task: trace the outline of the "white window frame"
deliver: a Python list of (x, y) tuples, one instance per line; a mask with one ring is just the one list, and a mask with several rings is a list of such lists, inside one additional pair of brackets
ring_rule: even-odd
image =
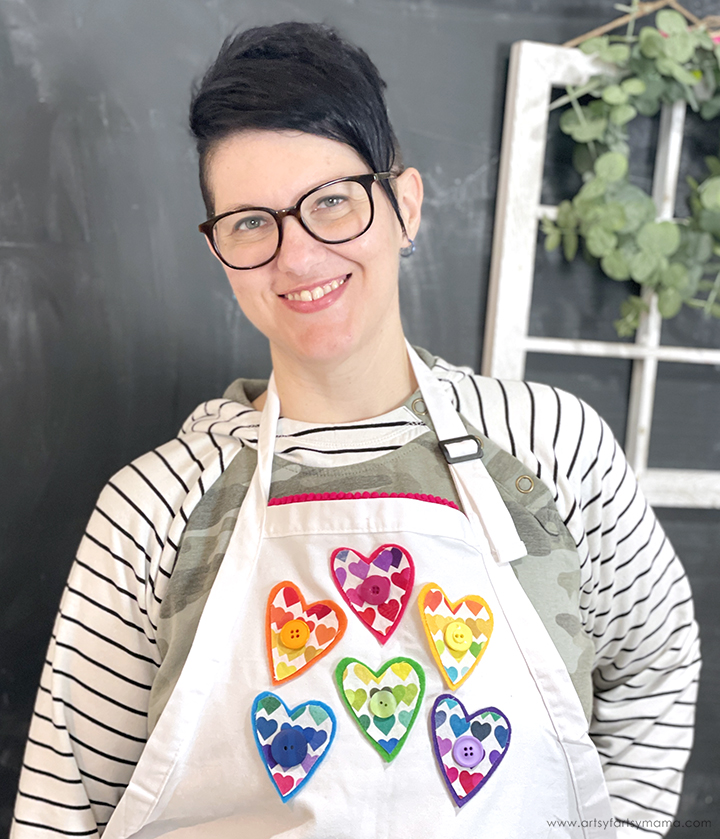
[[(503, 379), (523, 379), (527, 352), (632, 359), (633, 365), (625, 447), (628, 458), (650, 503), (662, 507), (720, 508), (720, 471), (647, 468), (658, 361), (720, 365), (720, 349), (665, 346), (661, 345), (661, 319), (654, 294), (645, 295), (650, 310), (642, 318), (634, 343), (595, 341), (532, 336), (528, 334), (539, 219), (546, 215), (553, 218), (558, 208), (540, 204), (550, 100), (553, 87), (582, 86), (593, 75), (609, 68), (577, 49), (520, 40), (512, 46), (507, 90), (483, 356), (482, 374)], [(673, 217), (685, 115), (685, 102), (663, 107), (654, 170), (653, 195), (661, 221)]]

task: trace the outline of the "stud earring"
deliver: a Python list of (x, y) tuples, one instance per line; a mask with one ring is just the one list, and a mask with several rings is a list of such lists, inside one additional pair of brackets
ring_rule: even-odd
[(406, 258), (412, 256), (416, 249), (415, 245), (414, 240), (408, 237), (409, 245), (400, 249), (400, 256)]

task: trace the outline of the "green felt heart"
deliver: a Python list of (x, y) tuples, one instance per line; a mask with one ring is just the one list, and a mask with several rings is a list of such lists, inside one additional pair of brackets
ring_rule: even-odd
[(307, 707), (316, 725), (319, 725), (327, 719), (328, 715), (326, 711), (321, 707), (310, 703)]
[(435, 646), (438, 653), (441, 657), (445, 650), (445, 645), (443, 640), (439, 639), (435, 641)]
[(480, 653), (483, 647), (482, 643), (473, 642), (470, 646), (469, 650), (474, 657), (477, 657)]
[(383, 734), (387, 735), (391, 730), (395, 724), (396, 720), (394, 714), (386, 718), (382, 718), (377, 716), (373, 716), (373, 723)]
[[(387, 661), (376, 672), (356, 658), (345, 658), (336, 666), (335, 677), (342, 700), (368, 740), (385, 761), (391, 761), (400, 751), (419, 713), (425, 690), (425, 674), (419, 663), (407, 658), (399, 657)], [(385, 718), (372, 715), (368, 707), (369, 694), (375, 693), (379, 690), (391, 691), (397, 705), (394, 714)], [(395, 742), (395, 747), (388, 753), (388, 744), (385, 740), (399, 720), (405, 730), (399, 738), (395, 737), (389, 742)], [(359, 685), (358, 680), (373, 687), (368, 691)], [(408, 710), (399, 710), (401, 702), (407, 706)], [(385, 745), (379, 745), (382, 739)]]
[(272, 696), (267, 696), (258, 702), (258, 707), (265, 709), (271, 715), (276, 709), (280, 707), (281, 703), (276, 697)]

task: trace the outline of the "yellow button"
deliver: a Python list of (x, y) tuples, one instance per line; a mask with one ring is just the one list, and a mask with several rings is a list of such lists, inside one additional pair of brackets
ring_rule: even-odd
[(464, 623), (460, 621), (453, 621), (446, 627), (444, 635), (446, 645), (452, 650), (459, 652), (464, 652), (468, 650), (472, 644), (473, 638), (471, 629)]
[(286, 648), (295, 650), (304, 647), (309, 637), (310, 633), (309, 627), (305, 621), (298, 619), (293, 619), (284, 624), (280, 632), (280, 641)]

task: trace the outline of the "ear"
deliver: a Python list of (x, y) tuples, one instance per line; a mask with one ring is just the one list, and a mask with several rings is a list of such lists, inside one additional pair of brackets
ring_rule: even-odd
[(403, 171), (397, 178), (395, 183), (398, 202), (409, 238), (414, 239), (418, 230), (421, 218), (421, 209), (424, 191), (422, 179), (417, 169), (411, 167)]

